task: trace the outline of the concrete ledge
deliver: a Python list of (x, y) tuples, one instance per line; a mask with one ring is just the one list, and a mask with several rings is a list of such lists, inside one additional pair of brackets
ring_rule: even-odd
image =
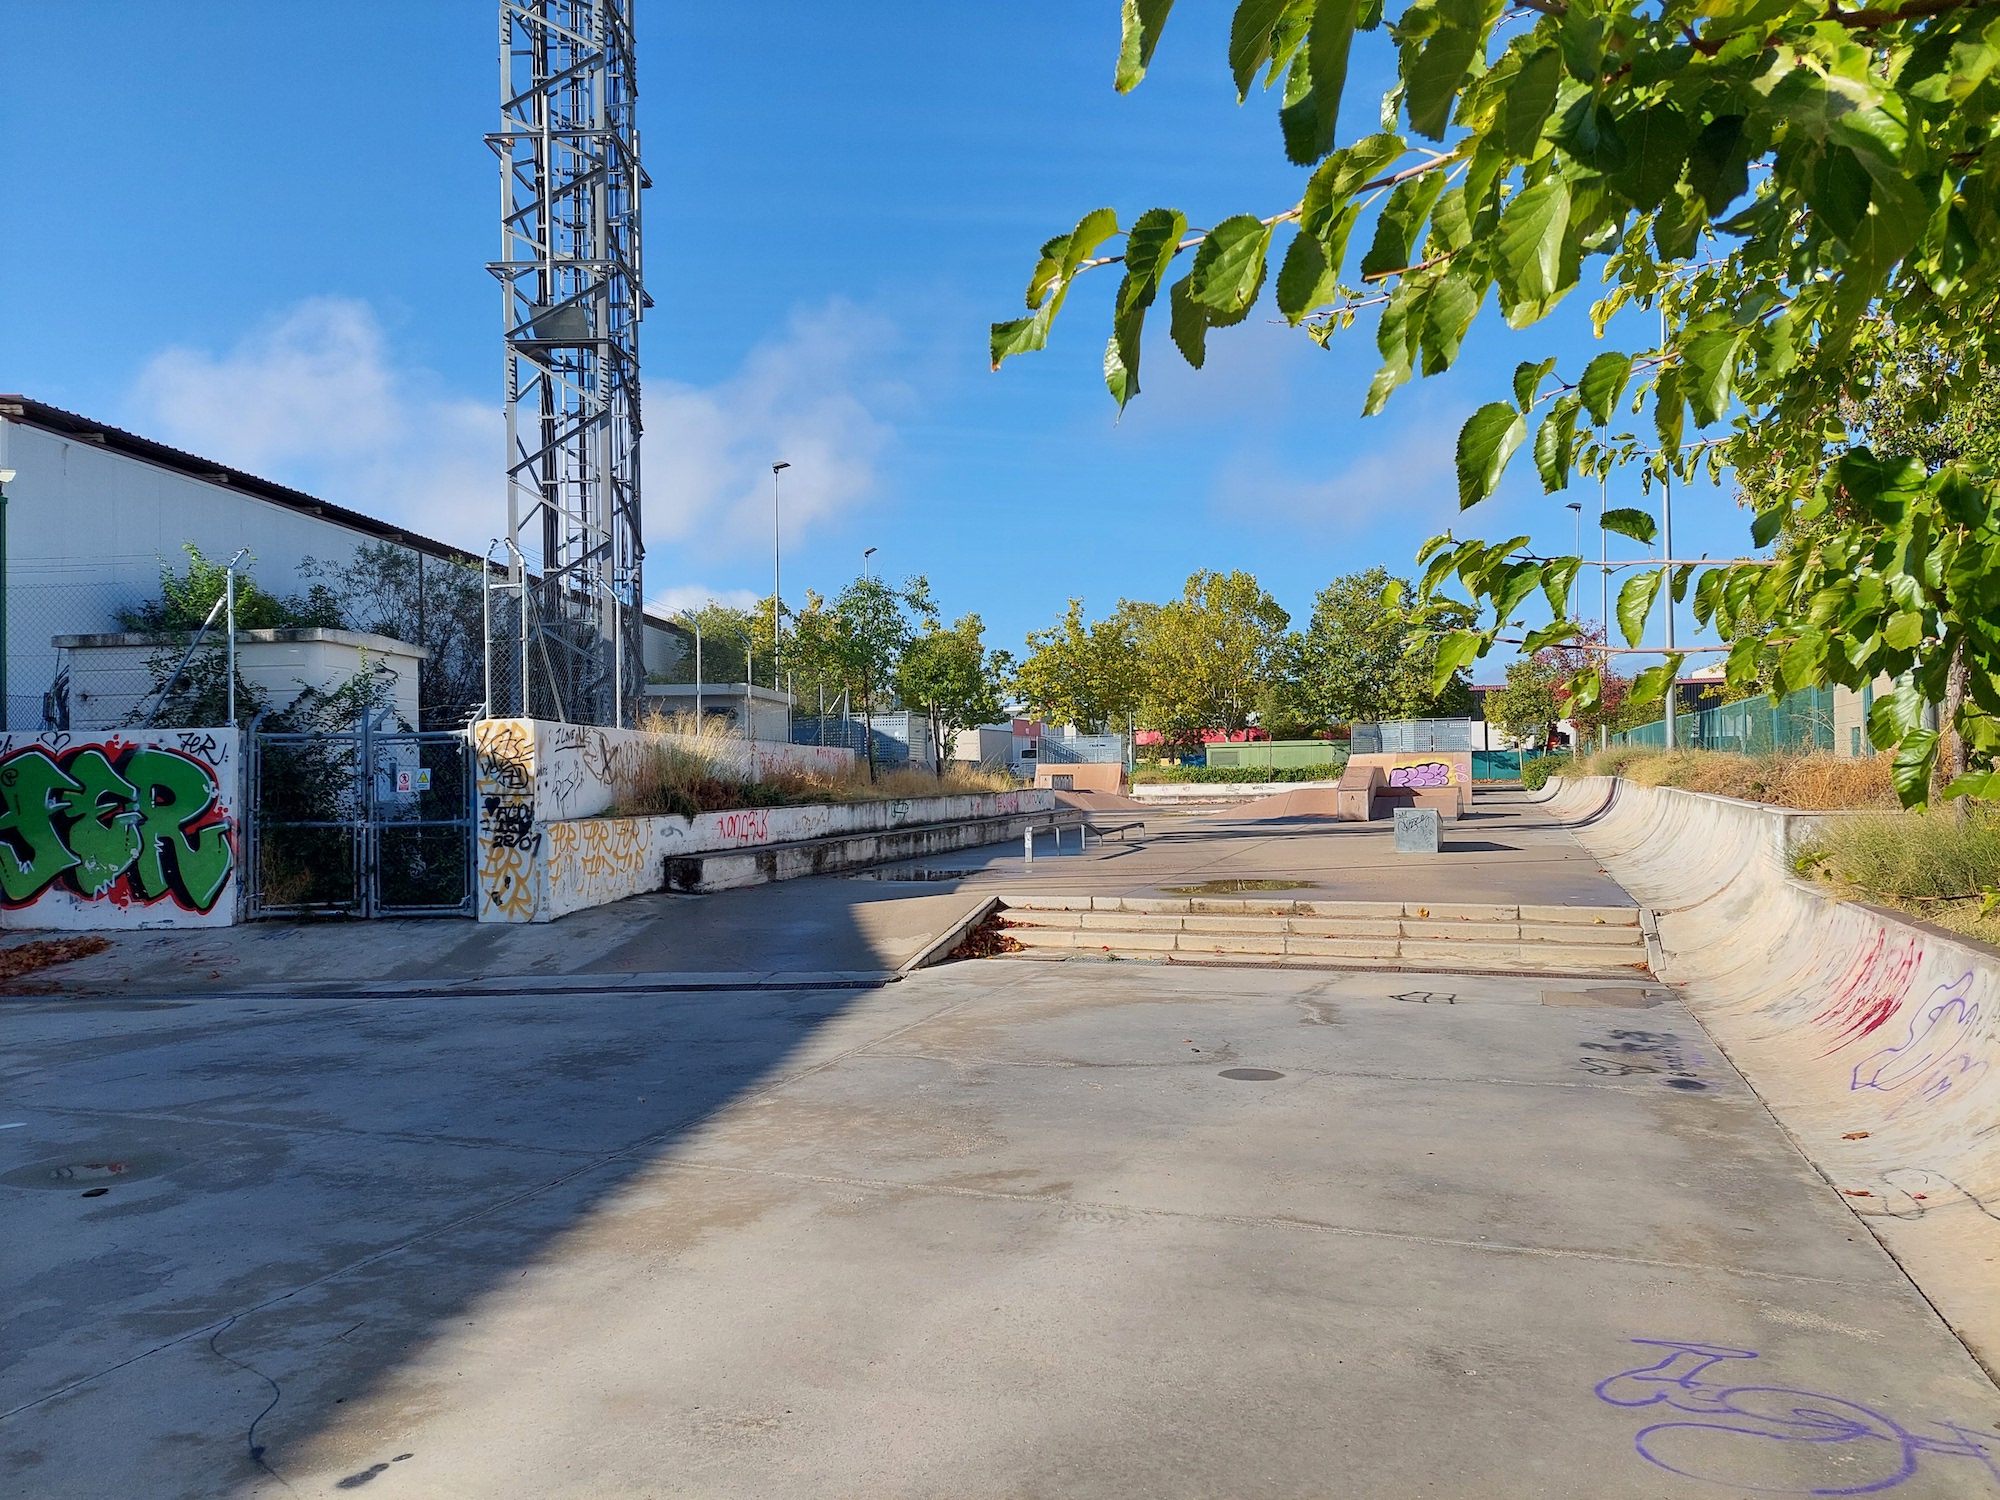
[[(1048, 827), (1051, 814), (1027, 813), (1001, 817), (912, 826), (892, 830), (827, 837), (750, 849), (712, 851), (664, 857), (658, 888), (685, 893), (706, 893), (823, 874), (996, 843), (1019, 842), (1026, 827)], [(1083, 815), (1054, 819), (1064, 828), (1076, 826)]]

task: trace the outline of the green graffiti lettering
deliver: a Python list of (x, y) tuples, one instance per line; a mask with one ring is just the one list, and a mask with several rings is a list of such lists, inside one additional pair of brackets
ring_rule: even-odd
[(101, 751), (89, 747), (70, 758), (67, 769), (76, 789), (59, 791), (56, 796), (64, 813), (74, 821), (67, 830), (66, 843), (77, 861), (71, 879), (86, 898), (100, 898), (135, 860), (140, 848), (136, 789), (115, 770)]
[(234, 856), (223, 827), (214, 824), (190, 835), (187, 828), (214, 805), (218, 793), (209, 774), (201, 765), (157, 749), (138, 749), (129, 756), (122, 771), (136, 793), (139, 853), (134, 875), (141, 894), (150, 901), (169, 893), (176, 874), (185, 897), (197, 910), (208, 911), (228, 880)]
[(23, 902), (39, 893), (64, 872), (79, 863), (56, 828), (51, 793), (81, 790), (45, 753), (37, 751), (14, 758), (0, 768), (0, 890), (10, 902)]

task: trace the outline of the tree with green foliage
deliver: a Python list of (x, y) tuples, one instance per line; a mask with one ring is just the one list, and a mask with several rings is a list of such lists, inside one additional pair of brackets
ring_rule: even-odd
[(863, 713), (870, 778), (877, 775), (872, 716), (893, 704), (897, 669), (904, 653), (922, 626), (934, 624), (939, 616), (924, 575), (910, 576), (899, 589), (883, 579), (865, 576), (853, 579), (834, 601), (833, 661), (852, 700)]
[(983, 623), (977, 614), (965, 614), (948, 629), (935, 620), (903, 649), (896, 671), (897, 692), (906, 707), (921, 709), (929, 720), (938, 776), (942, 777), (954, 753), (957, 734), (966, 728), (993, 722), (1001, 715), (1000, 691), (1012, 659), (1004, 652), (987, 652), (983, 640)]
[[(1240, 0), (1227, 51), (1239, 98), (1284, 79), (1279, 121), (1287, 158), (1312, 170), (1297, 201), (1191, 229), (1182, 211), (1156, 207), (1126, 225), (1101, 208), (1044, 244), (1027, 287), (1028, 316), (993, 326), (992, 363), (1042, 345), (1077, 276), (1098, 265), (1121, 264), (1105, 361), (1106, 384), (1121, 405), (1138, 393), (1144, 318), (1165, 290), (1172, 343), (1199, 368), (1208, 330), (1244, 321), (1265, 285), (1276, 234), (1290, 233), (1274, 285), (1279, 312), (1326, 345), (1373, 309), (1382, 364), (1366, 400), (1371, 415), (1411, 376), (1448, 370), (1490, 294), (1510, 328), (1533, 325), (1585, 281), (1601, 287), (1592, 322), (1622, 343), (1562, 378), (1552, 358), (1520, 364), (1511, 395), (1475, 410), (1457, 438), (1458, 491), (1463, 509), (1490, 497), (1517, 450), (1529, 447), (1545, 489), (1636, 462), (1646, 483), (1768, 461), (1779, 475), (1750, 525), (1758, 547), (1795, 522), (1826, 523), (1817, 541), (1766, 564), (1661, 562), (1633, 573), (1619, 592), (1618, 627), (1634, 649), (1661, 594), (1686, 598), (1729, 639), (1728, 681), (1740, 684), (1769, 669), (1773, 690), (1894, 677), (1868, 725), (1906, 803), (1925, 800), (1940, 742), (1931, 707), (1945, 701), (1971, 764), (1948, 794), (2000, 795), (2000, 476), (1977, 458), (1927, 465), (1857, 444), (1843, 407), (1895, 384), (1926, 351), (1951, 351), (1936, 410), (1973, 392), (2000, 337), (2000, 20), (1991, 4), (1930, 0), (1846, 10), (1810, 0), (1547, 0), (1413, 0), (1385, 29), (1397, 69), (1375, 132), (1340, 145), (1336, 129), (1355, 38), (1385, 28), (1381, 0)], [(1578, 638), (1566, 593), (1584, 560), (1445, 534), (1418, 554), (1426, 570), (1403, 606), (1440, 635), (1438, 683), (1503, 640), (1534, 650)], [(1126, 0), (1116, 87), (1136, 87), (1157, 48), (1173, 0)], [(1454, 576), (1482, 615), (1477, 628), (1446, 627), (1429, 614)], [(1678, 675), (1679, 655), (1638, 674), (1633, 702), (1657, 701)], [(1646, 542), (1655, 522), (1641, 507), (1620, 507), (1605, 525)], [(1350, 279), (1347, 244), (1364, 210), (1375, 210), (1371, 242)], [(1578, 673), (1572, 689), (1585, 707), (1602, 691), (1601, 660)], [(1627, 408), (1651, 410), (1648, 436), (1611, 429)], [(1525, 614), (1539, 590), (1552, 618), (1533, 628)]]
[[(1316, 596), (1312, 617), (1293, 647), (1295, 693), (1303, 719), (1322, 725), (1366, 721), (1463, 716), (1471, 710), (1470, 686), (1463, 667), (1449, 676), (1441, 690), (1433, 682), (1437, 645), (1398, 611), (1384, 606), (1384, 593), (1392, 582), (1407, 588), (1406, 580), (1392, 580), (1386, 569), (1379, 566), (1338, 577)], [(1470, 609), (1460, 623), (1473, 624)]]
[(1226, 574), (1202, 570), (1188, 577), (1181, 596), (1161, 606), (1132, 607), (1136, 644), (1144, 682), (1138, 714), (1142, 726), (1159, 732), (1165, 745), (1185, 753), (1199, 748), (1210, 731), (1234, 734), (1247, 728), (1265, 690), (1282, 677), (1289, 616), (1250, 574), (1238, 570)]
[(1085, 624), (1082, 599), (1072, 598), (1063, 619), (1049, 629), (1028, 634), (1028, 654), (1015, 673), (1014, 689), (1030, 712), (1054, 725), (1071, 724), (1085, 734), (1098, 735), (1124, 727), (1129, 716), (1136, 711), (1144, 688), (1144, 672), (1137, 645), (1137, 619), (1133, 607), (1122, 600), (1118, 611), (1104, 619)]

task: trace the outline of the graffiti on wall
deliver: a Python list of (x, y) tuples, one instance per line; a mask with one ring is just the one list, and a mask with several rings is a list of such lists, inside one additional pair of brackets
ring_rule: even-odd
[(534, 865), (542, 841), (535, 817), (533, 728), (522, 721), (488, 720), (474, 726), (477, 771), (479, 872), (478, 877), (479, 910), (509, 921), (530, 921), (535, 913)]
[(1388, 785), (1393, 788), (1440, 789), (1455, 785), (1454, 767), (1448, 763), (1439, 761), (1427, 761), (1393, 766), (1388, 770)]
[(234, 828), (225, 791), (229, 738), (197, 730), (151, 744), (114, 737), (76, 742), (63, 732), (41, 736), (22, 746), (0, 739), (0, 904), (12, 910), (32, 905), (54, 890), (117, 908), (171, 902), (182, 910), (205, 914), (217, 907), (235, 868)]
[(1896, 1097), (1885, 1118), (1894, 1119), (1908, 1108), (1933, 1105), (1976, 1084), (1989, 1068), (1986, 1061), (1973, 1055), (1979, 1036), (1980, 1007), (1968, 997), (1975, 977), (1968, 970), (1951, 983), (1937, 985), (1910, 1018), (1904, 1039), (1861, 1060), (1853, 1069), (1850, 1091), (1872, 1090)]

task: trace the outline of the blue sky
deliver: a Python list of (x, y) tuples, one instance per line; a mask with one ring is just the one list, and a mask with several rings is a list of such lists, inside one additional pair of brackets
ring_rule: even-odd
[[(1331, 577), (1377, 563), (1405, 571), (1423, 538), (1447, 525), (1569, 549), (1572, 495), (1543, 496), (1523, 453), (1496, 499), (1458, 519), (1450, 454), (1463, 415), (1505, 393), (1516, 361), (1555, 352), (1572, 375), (1595, 350), (1582, 292), (1540, 326), (1514, 334), (1488, 316), (1449, 375), (1405, 387), (1377, 419), (1358, 415), (1377, 358), (1367, 321), (1322, 352), (1263, 305), (1245, 325), (1212, 335), (1206, 370), (1187, 370), (1162, 336), (1148, 341), (1144, 393), (1119, 421), (1099, 378), (1112, 276), (1078, 286), (1045, 353), (986, 370), (987, 324), (1016, 314), (1036, 246), (1093, 207), (1180, 206), (1196, 224), (1293, 203), (1304, 175), (1284, 163), (1270, 98), (1237, 108), (1224, 61), (1229, 5), (1181, 0), (1146, 83), (1122, 99), (1109, 84), (1118, 40), (1115, 0), (769, 2), (755, 9), (640, 0), (640, 89), (647, 168), (647, 282), (658, 303), (644, 324), (649, 595), (666, 604), (769, 590), (769, 462), (787, 458), (786, 591), (838, 589), (871, 544), (889, 573), (928, 573), (947, 612), (979, 610), (994, 644), (1014, 646), (1080, 594), (1094, 615), (1123, 597), (1163, 598), (1197, 567), (1252, 570), (1301, 623)], [(18, 8), (7, 20), (11, 75), (0, 109), (12, 156), (0, 272), (0, 388), (25, 392), (481, 549), (500, 523), (498, 294), (483, 264), (496, 253), (497, 168), (480, 136), (496, 124), (496, 24), (491, 0), (357, 1), (338, 10), (266, 3), (93, 0), (84, 8)], [(1680, 496), (1676, 551), (1723, 553), (1743, 544), (1743, 523), (1727, 489)], [(1358, 54), (1340, 138), (1370, 132), (1390, 59), (1379, 35)]]

